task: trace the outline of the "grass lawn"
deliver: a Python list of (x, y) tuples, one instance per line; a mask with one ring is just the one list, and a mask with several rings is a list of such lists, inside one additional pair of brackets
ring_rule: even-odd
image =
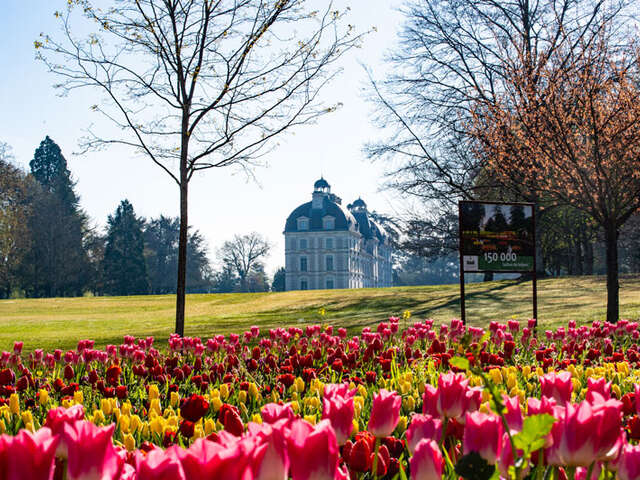
[[(459, 315), (459, 285), (347, 290), (323, 290), (246, 294), (208, 294), (188, 296), (185, 335), (207, 338), (216, 334), (240, 333), (252, 325), (259, 325), (263, 332), (272, 327), (298, 325), (322, 322), (347, 327), (354, 333), (362, 327), (409, 310), (415, 319), (432, 318), (441, 323)], [(99, 346), (121, 343), (123, 335), (154, 336), (159, 341), (165, 340), (174, 328), (174, 296), (101, 297), (0, 300), (0, 350), (11, 348), (15, 340), (25, 341), (25, 349), (75, 349), (78, 339), (93, 338)], [(606, 290), (604, 277), (569, 277), (538, 281), (539, 317), (543, 327), (559, 325), (573, 318), (580, 324), (604, 319), (606, 311)], [(531, 316), (531, 282), (500, 281), (467, 285), (467, 318), (470, 325), (485, 326), (492, 320), (504, 320), (513, 316), (523, 321)], [(640, 275), (622, 277), (620, 293), (621, 317), (640, 320)], [(322, 318), (318, 312), (319, 308), (325, 308), (326, 314)]]

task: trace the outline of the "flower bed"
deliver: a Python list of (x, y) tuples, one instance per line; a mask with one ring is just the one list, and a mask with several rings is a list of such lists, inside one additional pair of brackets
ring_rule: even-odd
[(121, 345), (96, 350), (92, 341), (80, 340), (77, 350), (22, 354), (21, 342), (0, 358), (0, 478), (136, 479), (157, 478), (319, 479), (348, 478), (535, 478), (640, 478), (640, 417), (638, 323), (624, 321), (577, 327), (575, 323), (534, 336), (532, 320), (523, 327), (518, 321), (492, 322), (487, 330), (463, 326), (458, 319), (437, 327), (429, 320), (410, 324), (407, 317), (393, 318), (350, 338), (345, 329), (320, 326), (271, 330), (263, 337), (256, 326), (240, 335), (207, 339), (171, 337), (166, 348), (156, 349), (152, 338), (136, 339), (127, 335)]

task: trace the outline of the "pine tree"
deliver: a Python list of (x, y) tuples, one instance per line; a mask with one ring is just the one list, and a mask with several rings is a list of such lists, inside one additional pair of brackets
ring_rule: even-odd
[(25, 289), (28, 295), (41, 297), (82, 295), (89, 281), (90, 272), (88, 259), (83, 242), (87, 224), (86, 216), (79, 207), (79, 200), (74, 191), (74, 183), (60, 148), (48, 135), (36, 150), (30, 165), (32, 176), (40, 187), (34, 194), (32, 213), (28, 220), (33, 242), (26, 258), (25, 275)]
[(146, 294), (149, 290), (149, 286), (143, 251), (144, 247), (142, 229), (143, 221), (136, 217), (133, 207), (129, 201), (125, 199), (120, 203), (114, 215), (108, 217), (108, 231), (103, 263), (104, 287), (105, 293), (113, 295), (127, 295)]

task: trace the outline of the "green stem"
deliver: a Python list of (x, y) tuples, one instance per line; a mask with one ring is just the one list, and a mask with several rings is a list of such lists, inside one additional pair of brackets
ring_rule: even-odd
[(380, 438), (376, 437), (375, 444), (375, 449), (373, 465), (373, 478), (376, 479), (378, 478), (377, 471), (378, 458), (378, 454), (380, 446)]
[(595, 461), (589, 465), (587, 473), (586, 480), (590, 480), (591, 478), (591, 477), (595, 463)]

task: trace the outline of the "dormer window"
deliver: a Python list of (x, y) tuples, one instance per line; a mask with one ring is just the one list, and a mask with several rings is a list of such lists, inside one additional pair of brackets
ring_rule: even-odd
[(334, 217), (324, 217), (323, 220), (323, 229), (326, 230), (333, 230), (335, 227), (335, 222)]
[(309, 219), (305, 217), (302, 217), (297, 220), (298, 225), (298, 230), (309, 230)]

